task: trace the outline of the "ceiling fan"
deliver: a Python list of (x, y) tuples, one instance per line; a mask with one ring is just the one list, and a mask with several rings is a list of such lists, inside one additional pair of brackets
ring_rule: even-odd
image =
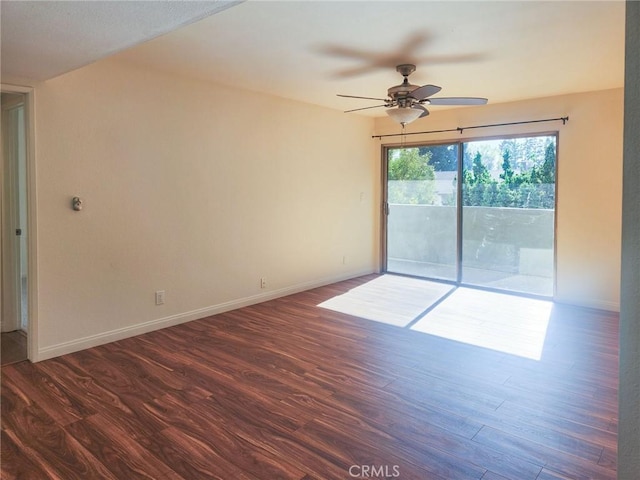
[(410, 84), (407, 77), (416, 70), (416, 66), (412, 64), (400, 64), (395, 69), (405, 78), (400, 85), (390, 87), (387, 92), (387, 98), (377, 98), (337, 94), (341, 97), (381, 101), (384, 104), (348, 110), (345, 113), (386, 106), (388, 115), (403, 126), (417, 119), (430, 115), (425, 105), (483, 105), (487, 103), (487, 98), (469, 97), (451, 97), (429, 98), (440, 91), (441, 87), (429, 84), (420, 86)]

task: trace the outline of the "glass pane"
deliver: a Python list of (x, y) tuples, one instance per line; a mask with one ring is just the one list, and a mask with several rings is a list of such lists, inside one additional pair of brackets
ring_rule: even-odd
[(553, 294), (556, 136), (538, 136), (534, 137), (469, 142), (464, 144), (463, 157), (463, 229), (462, 282), (477, 285), (549, 296)]
[(387, 272), (398, 273), (450, 280), (457, 280), (456, 255), (456, 193), (458, 144), (446, 145), (391, 149), (388, 153), (388, 181), (387, 188), (389, 208), (389, 214), (387, 218)]

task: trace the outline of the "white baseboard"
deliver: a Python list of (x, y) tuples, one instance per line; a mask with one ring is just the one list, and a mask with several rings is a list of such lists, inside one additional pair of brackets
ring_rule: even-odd
[(38, 357), (30, 361), (36, 362), (116, 341), (172, 326), (244, 307), (342, 281), (377, 272), (373, 270), (368, 270), (319, 279), (290, 286), (283, 288), (254, 295), (187, 312), (177, 314), (113, 330), (38, 349)]
[(606, 311), (620, 313), (620, 303), (600, 300), (594, 299), (589, 300), (581, 299), (567, 298), (555, 297), (554, 302), (561, 304), (565, 304), (574, 306)]

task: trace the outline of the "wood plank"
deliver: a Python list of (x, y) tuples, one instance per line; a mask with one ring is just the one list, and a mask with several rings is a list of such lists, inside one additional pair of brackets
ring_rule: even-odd
[[(536, 465), (521, 458), (508, 456), (472, 441), (470, 436), (462, 436), (432, 424), (428, 415), (416, 415), (410, 416), (405, 412), (396, 412), (392, 409), (375, 412), (371, 415), (361, 415), (370, 411), (352, 396), (352, 410), (333, 408), (315, 420), (338, 430), (349, 431), (358, 436), (360, 440), (372, 438), (371, 443), (381, 450), (389, 445), (393, 445), (393, 452), (410, 458), (436, 457), (440, 459), (432, 463), (441, 465), (441, 470), (430, 470), (447, 478), (475, 476), (481, 472), (475, 469), (479, 464), (484, 468), (491, 468), (497, 472), (509, 475), (520, 480), (535, 480), (543, 465)], [(375, 400), (370, 403), (371, 410), (382, 407), (374, 395)], [(456, 464), (455, 469), (442, 470), (444, 464)]]
[(20, 396), (38, 404), (46, 413), (60, 425), (66, 425), (96, 412), (85, 406), (76, 392), (71, 392), (59, 387), (57, 383), (51, 377), (41, 370), (36, 368), (30, 362), (22, 362), (2, 369), (2, 385), (11, 382), (15, 389), (20, 390)]
[(185, 479), (201, 479), (224, 480), (232, 479), (245, 480), (256, 480), (260, 477), (251, 476), (234, 465), (230, 459), (220, 457), (209, 445), (181, 430), (173, 427), (169, 427), (158, 434), (144, 439), (143, 445), (151, 451), (174, 471)]
[(86, 408), (102, 414), (121, 427), (130, 435), (136, 437), (142, 432), (146, 435), (150, 432), (157, 432), (167, 427), (167, 425), (147, 413), (142, 400), (136, 392), (132, 397), (130, 387), (122, 391), (116, 388), (117, 383), (111, 378), (98, 374), (94, 375), (84, 370), (79, 366), (78, 357), (73, 354), (38, 363), (36, 367), (46, 372), (57, 382), (60, 387), (71, 392), (82, 392), (82, 401)]
[[(9, 439), (11, 455), (7, 458), (2, 458), (3, 472), (14, 473), (25, 472), (27, 465), (22, 463), (21, 458), (26, 458), (28, 462), (37, 465), (33, 475), (38, 475), (44, 472), (51, 478), (59, 478), (73, 480), (77, 479), (96, 478), (115, 479), (106, 468), (59, 425), (37, 404), (22, 396), (21, 392), (10, 382), (4, 382), (2, 390), (2, 430)], [(30, 471), (23, 476), (30, 478)]]
[(6, 480), (13, 479), (46, 480), (52, 478), (42, 466), (30, 456), (25, 455), (25, 449), (19, 447), (6, 430), (2, 429), (0, 433), (1, 437), (0, 441), (2, 462), (0, 464), (1, 477)]
[(88, 451), (111, 471), (116, 478), (123, 479), (131, 479), (154, 480), (161, 478), (171, 472), (170, 468), (153, 456), (131, 437), (103, 416), (97, 414), (67, 426), (66, 431), (81, 443)]
[(21, 330), (9, 332), (2, 332), (0, 336), (1, 337), (0, 348), (0, 365), (8, 365), (23, 361), (28, 358), (27, 351), (27, 338), (26, 333)]
[[(540, 442), (518, 436), (515, 432), (506, 432), (490, 427), (484, 426), (478, 434), (474, 437), (474, 441), (484, 444), (500, 451), (509, 452), (513, 455), (524, 458), (533, 463), (543, 464), (548, 469), (562, 474), (566, 474), (571, 478), (596, 478), (600, 480), (615, 480), (616, 476), (615, 470), (606, 467), (602, 467), (597, 464), (601, 451), (597, 454), (597, 448), (592, 445), (576, 442), (568, 438), (560, 439), (551, 434), (544, 438), (535, 438)], [(552, 444), (545, 443), (545, 438)]]

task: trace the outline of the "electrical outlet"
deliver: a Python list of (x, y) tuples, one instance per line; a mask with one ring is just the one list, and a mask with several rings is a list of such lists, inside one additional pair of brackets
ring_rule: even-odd
[(262, 277), (260, 281), (260, 287), (261, 289), (265, 289), (267, 286), (266, 278)]
[(347, 263), (347, 259), (346, 255), (342, 257), (342, 264), (346, 264)]
[(156, 305), (163, 305), (165, 302), (165, 291), (163, 290), (159, 291), (156, 291), (155, 294), (155, 301)]

